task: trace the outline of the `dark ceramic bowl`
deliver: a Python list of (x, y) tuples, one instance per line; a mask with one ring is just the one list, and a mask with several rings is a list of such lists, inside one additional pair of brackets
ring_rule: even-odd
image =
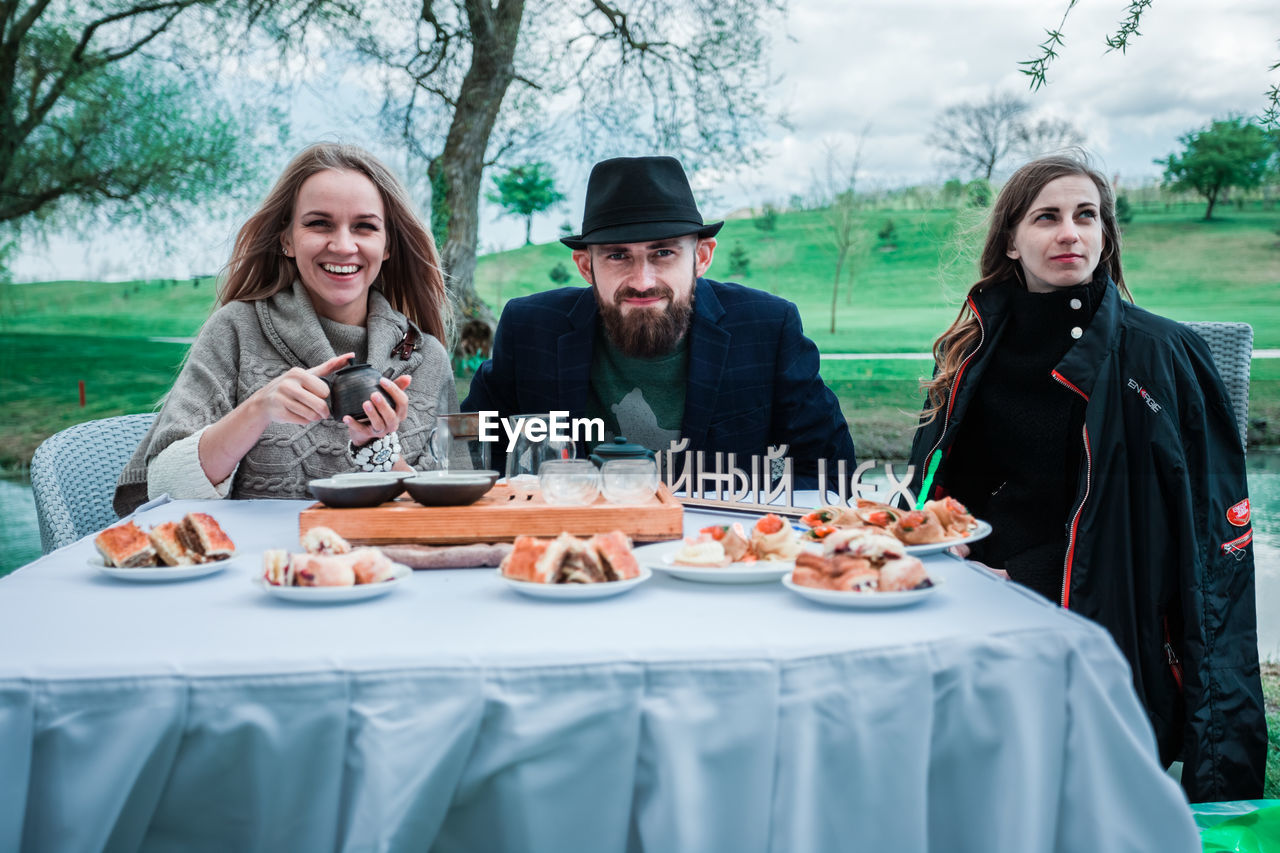
[(380, 505), (394, 499), (404, 488), (398, 476), (384, 475), (380, 477), (354, 478), (329, 478), (313, 480), (307, 484), (312, 495), (328, 506), (334, 508), (372, 507)]
[(423, 472), (405, 480), (403, 484), (415, 501), (427, 506), (454, 506), (472, 504), (491, 489), (499, 476), (497, 471), (479, 470), (475, 471), (439, 471)]
[(383, 482), (389, 478), (393, 478), (401, 484), (399, 488), (388, 500), (392, 500), (404, 492), (403, 480), (413, 476), (418, 472), (394, 470), (388, 472), (350, 472), (335, 474), (330, 478), (345, 486), (355, 483), (374, 482)]

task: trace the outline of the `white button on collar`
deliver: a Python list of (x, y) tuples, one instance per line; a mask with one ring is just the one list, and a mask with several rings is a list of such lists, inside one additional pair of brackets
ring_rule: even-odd
[(1082, 327), (1073, 327), (1070, 332), (1072, 339), (1078, 339), (1082, 336), (1083, 332)]
[(1077, 310), (1082, 309), (1082, 303), (1080, 299), (1076, 298), (1072, 298), (1069, 303), (1070, 308)]

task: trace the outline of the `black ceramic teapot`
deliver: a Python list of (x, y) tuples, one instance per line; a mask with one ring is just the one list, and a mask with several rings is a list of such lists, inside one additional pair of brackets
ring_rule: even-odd
[(371, 398), (375, 392), (381, 395), (394, 405), (391, 399), (380, 386), (379, 382), (382, 376), (377, 370), (367, 363), (356, 363), (347, 365), (327, 377), (321, 377), (329, 387), (329, 406), (332, 417), (337, 421), (350, 414), (358, 422), (367, 423), (369, 419), (363, 410), (363, 403)]

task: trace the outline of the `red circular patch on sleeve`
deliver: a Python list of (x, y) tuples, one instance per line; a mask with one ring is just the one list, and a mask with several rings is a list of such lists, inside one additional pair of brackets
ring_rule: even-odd
[(1250, 518), (1250, 503), (1248, 497), (1229, 508), (1226, 513), (1227, 519), (1230, 524), (1239, 527), (1243, 527), (1249, 524)]

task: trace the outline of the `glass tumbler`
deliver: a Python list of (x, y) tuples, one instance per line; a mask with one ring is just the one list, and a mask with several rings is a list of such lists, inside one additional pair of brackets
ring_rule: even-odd
[(594, 464), (586, 459), (553, 459), (542, 462), (538, 474), (539, 485), (543, 499), (546, 503), (555, 505), (578, 506), (588, 505), (594, 502), (599, 492), (599, 473)]
[(608, 502), (618, 504), (638, 504), (652, 501), (658, 488), (659, 480), (657, 466), (653, 459), (618, 459), (605, 462), (600, 470), (601, 482), (601, 490)]

